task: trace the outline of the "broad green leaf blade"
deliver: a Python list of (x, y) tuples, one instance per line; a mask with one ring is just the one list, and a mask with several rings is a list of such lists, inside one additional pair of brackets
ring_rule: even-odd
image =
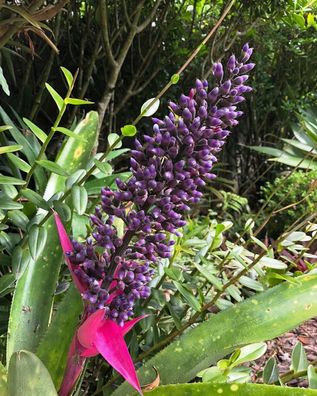
[(35, 224), (31, 227), (31, 228), (29, 232), (28, 244), (32, 258), (35, 260), (42, 254), (47, 238), (47, 231), (44, 227), (40, 227)]
[(25, 181), (21, 179), (16, 178), (7, 176), (4, 176), (0, 175), (0, 186), (1, 184), (3, 185), (7, 184), (12, 185), (21, 185), (25, 184)]
[[(301, 323), (317, 315), (317, 275), (298, 277), (299, 284), (283, 283), (238, 304), (219, 313), (192, 329), (188, 329), (182, 337), (172, 343), (152, 358), (146, 362), (144, 366), (138, 370), (138, 375), (142, 384), (150, 383), (153, 379), (153, 365), (160, 374), (162, 384), (187, 382), (193, 379), (198, 372), (208, 367), (241, 346), (272, 339), (296, 327)], [(126, 383), (118, 387), (112, 395), (121, 396), (128, 395), (131, 389)]]
[(28, 189), (22, 189), (20, 192), (20, 194), (38, 207), (47, 210), (51, 209), (49, 205), (39, 194), (32, 190), (27, 188)]
[[(240, 384), (236, 383), (230, 384), (204, 383), (197, 383), (195, 384), (171, 385), (159, 387), (150, 392), (150, 395), (157, 396), (317, 396), (317, 391), (301, 388), (280, 387), (271, 385), (249, 384)], [(126, 396), (127, 394), (123, 394), (120, 396)], [(153, 374), (153, 368), (152, 370), (152, 376)]]
[(68, 176), (68, 172), (59, 165), (57, 163), (47, 160), (40, 160), (36, 161), (39, 165), (51, 172), (61, 176)]
[(11, 396), (15, 395), (32, 396), (58, 396), (51, 378), (45, 366), (37, 356), (30, 352), (21, 350), (21, 351), (14, 353), (11, 358), (8, 371), (8, 381), (9, 395)]
[(63, 99), (52, 86), (47, 83), (45, 83), (45, 85), (51, 96), (55, 102), (57, 106), (60, 112), (64, 104), (64, 100)]
[(21, 145), (11, 145), (7, 146), (4, 146), (0, 147), (0, 155), (2, 154), (14, 152), (19, 151), (23, 149), (23, 146)]
[(57, 389), (60, 387), (66, 365), (68, 350), (81, 314), (83, 309), (82, 300), (79, 293), (72, 283), (64, 296), (64, 297), (61, 303), (58, 305), (57, 312), (53, 317), (50, 325), (47, 331), (44, 335), (37, 350), (37, 355), (43, 362), (52, 376), (52, 379)]
[(60, 67), (62, 72), (63, 72), (64, 75), (67, 82), (68, 87), (70, 88), (72, 86), (73, 82), (73, 76), (71, 72), (66, 68), (64, 67)]
[(30, 171), (31, 167), (28, 163), (16, 155), (15, 155), (11, 153), (7, 153), (7, 156), (9, 159), (16, 167), (24, 172), (28, 173)]
[(313, 389), (317, 389), (317, 377), (316, 368), (314, 366), (310, 365), (309, 364), (307, 371), (307, 375), (309, 384), (309, 388)]
[(87, 207), (88, 201), (88, 194), (86, 190), (83, 186), (74, 186), (72, 189), (72, 197), (73, 205), (77, 212), (77, 213), (81, 215), (84, 214)]
[(292, 369), (296, 372), (302, 371), (307, 369), (308, 365), (308, 362), (305, 350), (301, 342), (298, 342), (295, 346), (292, 352)]
[(279, 370), (276, 361), (274, 357), (271, 357), (266, 363), (266, 364), (263, 371), (263, 382), (267, 384), (273, 384), (279, 381)]
[(23, 118), (24, 123), (28, 126), (28, 127), (41, 142), (44, 143), (48, 137), (44, 131), (32, 122), (26, 118)]

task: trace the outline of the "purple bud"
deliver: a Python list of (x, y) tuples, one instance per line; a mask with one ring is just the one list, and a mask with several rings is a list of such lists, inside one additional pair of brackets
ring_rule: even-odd
[(213, 66), (213, 74), (218, 81), (221, 81), (223, 77), (223, 67), (221, 63), (219, 62), (220, 63), (215, 63)]

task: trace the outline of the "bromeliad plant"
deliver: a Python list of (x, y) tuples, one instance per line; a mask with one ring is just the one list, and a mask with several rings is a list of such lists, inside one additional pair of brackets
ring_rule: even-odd
[[(141, 394), (141, 389), (129, 354), (122, 336), (141, 318), (130, 320), (134, 313), (134, 306), (139, 299), (147, 299), (150, 295), (149, 283), (155, 271), (149, 267), (160, 258), (171, 258), (174, 241), (168, 238), (169, 233), (179, 235), (179, 229), (186, 224), (184, 216), (190, 209), (189, 205), (198, 203), (202, 195), (201, 189), (205, 184), (204, 180), (216, 177), (211, 172), (216, 157), (229, 133), (229, 128), (236, 125), (242, 112), (237, 110), (237, 105), (244, 100), (243, 94), (252, 89), (244, 84), (248, 78), (247, 74), (255, 65), (247, 62), (253, 51), (247, 44), (243, 47), (241, 59), (231, 56), (225, 72), (221, 63), (214, 64), (213, 72), (218, 84), (208, 91), (208, 82), (197, 80), (195, 88), (191, 89), (188, 96), (182, 94), (178, 103), (169, 102), (171, 112), (163, 119), (153, 118), (153, 134), (143, 136), (142, 141), (136, 139), (130, 162), (132, 177), (125, 183), (117, 179), (118, 192), (106, 187), (101, 190), (101, 205), (90, 218), (94, 228), (92, 235), (82, 244), (76, 241), (70, 242), (58, 216), (56, 222), (63, 250), (74, 281), (85, 303), (82, 323), (75, 335), (69, 354), (65, 376), (61, 388), (61, 395), (69, 395), (82, 369), (85, 357), (94, 356), (99, 353)], [(124, 222), (124, 232), (122, 236), (118, 235), (115, 221)]]

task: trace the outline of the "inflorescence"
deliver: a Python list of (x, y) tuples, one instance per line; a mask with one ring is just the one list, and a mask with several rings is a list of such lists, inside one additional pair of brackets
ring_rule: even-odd
[[(82, 295), (87, 302), (87, 309), (91, 312), (105, 307), (105, 315), (121, 325), (131, 317), (136, 300), (149, 298), (150, 294), (149, 284), (155, 271), (149, 267), (160, 258), (171, 258), (173, 242), (168, 237), (169, 233), (179, 235), (178, 229), (185, 225), (184, 214), (190, 210), (190, 205), (199, 202), (202, 196), (201, 188), (206, 184), (205, 179), (212, 179), (216, 176), (211, 172), (213, 165), (217, 160), (215, 154), (221, 150), (230, 128), (238, 124), (238, 119), (243, 113), (237, 110), (237, 105), (246, 99), (243, 95), (252, 89), (244, 83), (249, 79), (247, 73), (254, 67), (254, 63), (247, 63), (254, 49), (245, 44), (242, 50), (242, 55), (240, 60), (233, 55), (229, 58), (225, 71), (221, 62), (213, 65), (213, 74), (218, 84), (212, 89), (208, 91), (208, 82), (196, 80), (195, 88), (191, 89), (188, 96), (182, 94), (178, 103), (169, 102), (171, 112), (163, 119), (153, 118), (153, 132), (149, 135), (144, 135), (141, 140), (135, 139), (135, 149), (131, 151), (130, 165), (132, 176), (127, 182), (115, 181), (119, 190), (115, 191), (104, 187), (101, 192), (101, 206), (95, 209), (95, 214), (91, 216), (94, 231), (84, 244), (73, 241), (74, 250), (68, 255), (75, 268), (75, 273), (88, 288)], [(124, 221), (125, 229), (122, 237), (118, 236), (115, 221)]]

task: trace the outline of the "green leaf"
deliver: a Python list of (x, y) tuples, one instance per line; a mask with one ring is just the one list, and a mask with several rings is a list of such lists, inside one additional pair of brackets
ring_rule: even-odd
[(203, 266), (196, 262), (196, 260), (192, 260), (194, 265), (203, 276), (213, 285), (215, 285), (218, 290), (220, 290), (222, 289), (222, 285), (221, 280), (211, 273), (206, 266)]
[(12, 210), (14, 211), (8, 211), (7, 216), (8, 214), (8, 217), (12, 223), (23, 230), (26, 230), (26, 227), (29, 221), (28, 217), (21, 211), (17, 210)]
[(125, 153), (130, 151), (130, 149), (128, 148), (124, 148), (122, 149), (113, 150), (106, 156), (105, 160), (110, 161)]
[(23, 121), (39, 140), (43, 143), (45, 142), (48, 136), (47, 135), (42, 129), (37, 126), (32, 122), (26, 118), (23, 118)]
[[(110, 133), (108, 136), (108, 143), (111, 148), (112, 146), (112, 149), (119, 148), (122, 146), (122, 139), (118, 134), (114, 133)], [(115, 145), (115, 146), (112, 145), (116, 144)]]
[(83, 309), (82, 300), (79, 293), (73, 284), (71, 284), (59, 306), (58, 304), (57, 312), (53, 317), (50, 325), (47, 331), (44, 335), (37, 350), (37, 354), (43, 362), (51, 374), (53, 381), (57, 389), (60, 387), (66, 365), (68, 350), (81, 314)]
[[(151, 98), (144, 103), (141, 108), (140, 113), (143, 117), (149, 117), (153, 115), (158, 109), (160, 104), (160, 100), (159, 99)], [(152, 103), (153, 101), (153, 105)]]
[(191, 307), (196, 311), (200, 311), (201, 309), (201, 305), (194, 295), (181, 284), (179, 282), (173, 281), (174, 284), (180, 293)]
[[(161, 384), (182, 383), (191, 381), (199, 371), (203, 370), (242, 346), (267, 340), (272, 339), (296, 327), (301, 323), (317, 315), (317, 275), (299, 276), (300, 284), (282, 283), (219, 313), (193, 328), (189, 329), (180, 337), (159, 352), (145, 363), (137, 372), (139, 379), (142, 384), (150, 383), (153, 379), (152, 369), (154, 365), (160, 374)], [(113, 396), (126, 396), (132, 388), (125, 382), (114, 391)]]
[(74, 186), (72, 189), (72, 200), (75, 210), (76, 208), (77, 213), (81, 215), (85, 213), (87, 207), (88, 201), (88, 194), (86, 190), (83, 186)]
[(230, 364), (231, 367), (235, 367), (240, 364), (256, 360), (257, 359), (264, 355), (267, 349), (267, 347), (266, 343), (262, 342), (258, 343), (256, 343), (248, 345), (239, 349), (240, 352), (236, 359)]
[(66, 170), (56, 163), (48, 160), (39, 160), (37, 161), (36, 161), (39, 165), (53, 173), (57, 174), (61, 176), (68, 176), (68, 172)]
[(13, 354), (10, 360), (8, 372), (8, 383), (9, 393), (11, 396), (15, 395), (32, 396), (58, 396), (51, 378), (45, 366), (37, 356), (30, 352), (22, 350)]
[(11, 145), (7, 146), (4, 146), (0, 147), (0, 154), (9, 153), (19, 151), (24, 148), (22, 147), (24, 146), (18, 145)]
[(288, 265), (280, 260), (264, 256), (259, 260), (259, 264), (261, 264), (269, 268), (278, 269), (286, 269)]
[(54, 200), (53, 203), (54, 208), (56, 211), (60, 216), (63, 222), (67, 223), (71, 218), (72, 215), (71, 210), (69, 206), (63, 202), (59, 202), (58, 200)]
[(81, 179), (85, 176), (87, 172), (86, 171), (85, 169), (79, 169), (76, 171), (71, 175), (67, 178), (66, 183), (66, 188), (69, 189)]
[[(151, 396), (227, 396), (317, 396), (317, 391), (301, 388), (282, 387), (270, 385), (255, 384), (243, 383), (245, 384), (237, 383), (228, 384), (220, 383), (208, 383), (182, 384), (163, 386), (156, 388), (150, 392)], [(131, 393), (122, 393), (121, 396), (126, 396), (131, 395)], [(150, 371), (153, 377), (153, 369)]]
[(94, 159), (94, 163), (99, 170), (106, 175), (111, 175), (113, 170), (112, 166), (107, 162), (102, 162), (97, 159)]
[(41, 254), (45, 245), (47, 238), (47, 232), (45, 228), (43, 227), (39, 227), (38, 225), (34, 224), (31, 228), (29, 232), (29, 236), (28, 243), (31, 255), (34, 260), (36, 260)]
[[(82, 140), (70, 138), (66, 139), (57, 157), (56, 163), (65, 170), (66, 168), (70, 175), (79, 170), (85, 169), (87, 166), (87, 161), (91, 158), (93, 149), (96, 144), (98, 121), (98, 113), (94, 111), (87, 113), (86, 117), (78, 124), (74, 130), (75, 134), (82, 137)], [(52, 174), (49, 179), (44, 195), (44, 199), (48, 200), (58, 191), (62, 191), (65, 189), (66, 177), (55, 174)]]
[(302, 371), (307, 369), (308, 365), (308, 361), (307, 359), (305, 350), (301, 342), (298, 342), (295, 346), (292, 352), (292, 363), (291, 365), (293, 370), (296, 372)]
[(128, 136), (130, 137), (135, 136), (135, 135), (137, 132), (137, 130), (135, 126), (133, 125), (125, 125), (125, 126), (121, 128), (122, 135), (124, 136)]
[(174, 85), (178, 83), (180, 78), (180, 75), (178, 74), (174, 74), (170, 77), (172, 78), (170, 79), (172, 84)]
[(0, 296), (3, 296), (6, 291), (12, 287), (15, 281), (15, 275), (11, 273), (9, 273), (0, 277)]
[(9, 210), (23, 209), (23, 205), (21, 203), (13, 201), (12, 199), (8, 198), (3, 198), (3, 196), (0, 200), (0, 209)]
[(279, 370), (274, 357), (271, 357), (266, 363), (264, 368), (263, 375), (263, 382), (267, 384), (273, 384), (279, 381)]
[(0, 361), (0, 394), (3, 396), (9, 396), (7, 385), (7, 372), (5, 368)]
[(21, 179), (16, 178), (7, 176), (4, 176), (0, 175), (0, 186), (1, 184), (4, 185), (8, 184), (11, 185), (21, 185), (25, 184), (25, 181)]
[(316, 369), (313, 365), (309, 365), (307, 369), (307, 374), (308, 378), (309, 388), (316, 389), (317, 389), (317, 376)]
[(31, 259), (30, 254), (29, 256), (29, 251), (25, 249), (23, 249), (19, 246), (16, 246), (13, 252), (12, 257), (12, 270), (14, 274), (16, 279), (19, 279), (23, 274), (29, 263)]
[(70, 88), (72, 86), (73, 82), (73, 76), (72, 74), (68, 69), (64, 67), (60, 67), (60, 68), (64, 75), (67, 82), (68, 87)]
[(75, 105), (85, 105), (94, 104), (94, 102), (86, 100), (73, 98), (66, 98), (65, 101), (66, 104)]
[(20, 194), (38, 207), (39, 207), (45, 210), (50, 210), (50, 206), (49, 205), (39, 194), (34, 191), (30, 189), (22, 189), (21, 191), (20, 189)]
[(63, 134), (75, 139), (83, 140), (83, 137), (75, 133), (71, 130), (67, 128), (62, 127), (58, 127), (54, 129), (57, 131), (63, 133)]
[(55, 102), (57, 106), (60, 112), (64, 104), (64, 100), (63, 99), (51, 85), (47, 83), (45, 83), (45, 85), (51, 96)]
[(9, 125), (1, 125), (0, 128), (0, 132), (2, 132), (12, 129), (13, 127)]
[(6, 80), (4, 76), (2, 67), (0, 65), (0, 85), (7, 96), (10, 96), (10, 92), (9, 87)]
[(24, 172), (28, 173), (30, 171), (31, 167), (28, 163), (19, 157), (13, 154), (9, 153), (7, 153), (7, 156), (9, 159), (16, 167)]

